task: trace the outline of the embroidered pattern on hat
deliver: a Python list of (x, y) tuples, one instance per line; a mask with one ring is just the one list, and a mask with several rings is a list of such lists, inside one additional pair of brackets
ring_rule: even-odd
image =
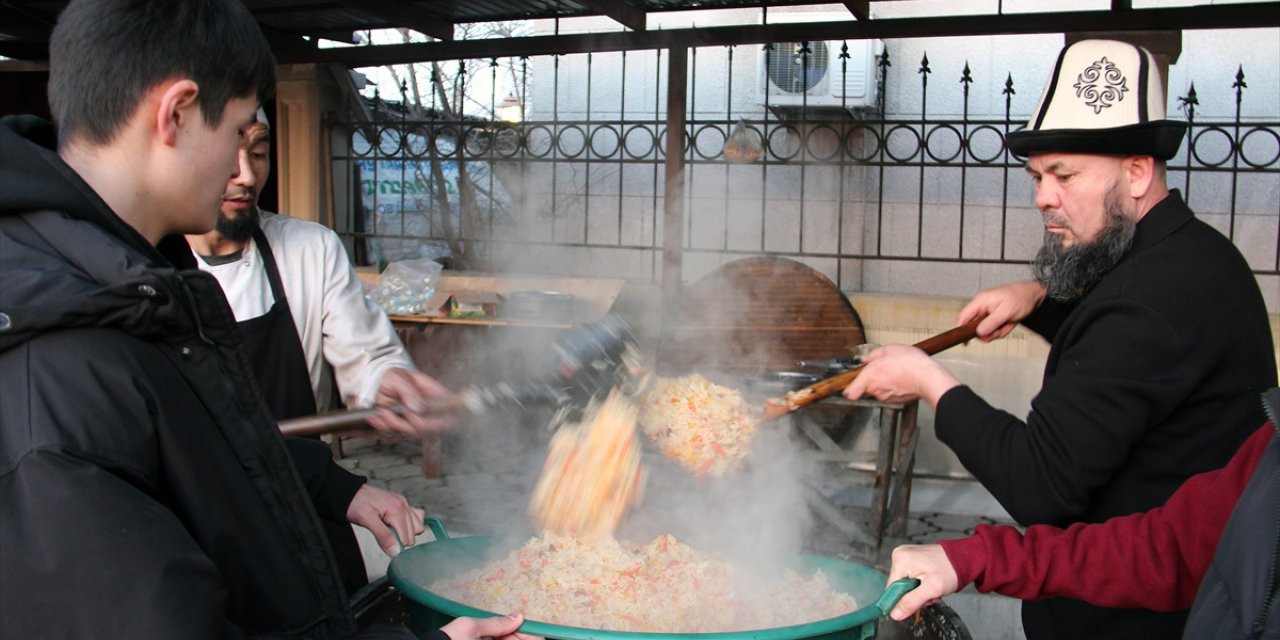
[(1126, 79), (1121, 71), (1115, 64), (1103, 57), (1086, 68), (1078, 75), (1075, 87), (1077, 97), (1083, 98), (1086, 105), (1092, 107), (1097, 115), (1104, 109), (1123, 100), (1123, 95), (1129, 90), (1126, 86)]

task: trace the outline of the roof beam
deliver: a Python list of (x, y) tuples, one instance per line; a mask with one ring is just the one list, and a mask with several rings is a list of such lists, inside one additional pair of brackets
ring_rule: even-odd
[(1124, 21), (1108, 10), (988, 15), (949, 16), (945, 18), (906, 18), (788, 24), (742, 25), (680, 29), (488, 39), (324, 49), (307, 52), (279, 52), (278, 62), (336, 62), (358, 67), (466, 58), (484, 58), (653, 49), (679, 47), (756, 44), (768, 42), (970, 36), (1043, 33), (1132, 31), (1136, 26), (1146, 30), (1189, 30), (1271, 27), (1280, 26), (1280, 2), (1261, 3), (1138, 9), (1124, 11)]
[(624, 0), (580, 0), (590, 10), (604, 15), (610, 18), (626, 27), (635, 31), (644, 31), (647, 27), (647, 16), (645, 11)]
[(346, 29), (344, 30), (332, 30), (312, 31), (308, 33), (309, 36), (347, 44), (362, 44), (363, 40), (356, 35), (358, 31)]
[(272, 50), (277, 57), (283, 52), (287, 51), (304, 52), (313, 50), (315, 46), (314, 42), (309, 41), (301, 35), (284, 32), (266, 25), (259, 25)]
[[(48, 42), (19, 42), (0, 40), (0, 56), (11, 58), (18, 60), (47, 60), (49, 56), (48, 49)], [(1, 62), (11, 62), (9, 61), (0, 61)]]
[(870, 15), (869, 10), (870, 0), (844, 0), (843, 3), (850, 13), (859, 21), (866, 21), (870, 19)]
[(392, 25), (411, 29), (442, 41), (450, 41), (454, 40), (453, 29), (454, 25), (450, 22), (416, 8), (409, 3), (392, 0), (339, 0), (340, 4), (387, 21)]
[(15, 58), (48, 59), (48, 43), (57, 16), (56, 12), (49, 15), (29, 9), (24, 9), (10, 6), (7, 2), (0, 1), (0, 55)]

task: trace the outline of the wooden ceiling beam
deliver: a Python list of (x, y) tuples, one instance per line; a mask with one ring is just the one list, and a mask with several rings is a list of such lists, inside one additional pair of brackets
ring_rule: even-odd
[(863, 21), (753, 25), (540, 36), (327, 49), (279, 54), (279, 62), (335, 62), (357, 67), (466, 58), (485, 58), (727, 45), (814, 40), (916, 38), (1075, 32), (1082, 31), (1186, 30), (1280, 27), (1280, 2), (1263, 2), (1247, 4), (1207, 5), (1125, 10), (1122, 21), (1110, 10), (951, 16), (943, 18), (885, 18)]
[(850, 13), (859, 21), (866, 21), (870, 19), (870, 11), (869, 13), (870, 0), (844, 0), (843, 3)]
[(583, 4), (592, 11), (604, 15), (634, 31), (645, 31), (647, 27), (647, 15), (645, 11), (624, 0), (581, 0)]
[(265, 25), (258, 24), (277, 59), (283, 52), (309, 52), (316, 48), (314, 41), (309, 41), (301, 35), (282, 31)]
[(336, 42), (341, 42), (347, 44), (362, 44), (363, 40), (356, 35), (357, 31), (353, 30), (344, 29), (340, 30), (329, 30), (311, 31), (307, 35)]
[(341, 4), (354, 10), (380, 18), (397, 27), (409, 28), (441, 41), (454, 41), (453, 23), (423, 11), (406, 2), (401, 2), (394, 0), (338, 0)]

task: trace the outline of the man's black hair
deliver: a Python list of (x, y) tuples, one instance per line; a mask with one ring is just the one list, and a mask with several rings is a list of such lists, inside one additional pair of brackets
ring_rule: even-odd
[(60, 16), (51, 36), (49, 98), (52, 116), (58, 128), (60, 146), (75, 137), (100, 145), (109, 143), (132, 114), (147, 91), (167, 79), (189, 78), (199, 86), (197, 102), (206, 123), (212, 127), (219, 125), (228, 99), (255, 95), (260, 102), (268, 100), (275, 85), (275, 61), (266, 40), (250, 13), (239, 0), (73, 0)]

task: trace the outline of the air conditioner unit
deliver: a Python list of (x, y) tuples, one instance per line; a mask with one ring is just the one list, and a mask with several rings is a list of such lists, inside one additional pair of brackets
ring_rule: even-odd
[[(876, 107), (878, 71), (876, 58), (883, 52), (883, 43), (878, 40), (820, 40), (807, 42), (808, 54), (803, 52), (806, 42), (780, 42), (761, 47), (758, 69), (758, 102), (772, 107), (843, 107), (851, 109), (863, 109)], [(814, 13), (787, 13), (770, 16), (769, 23), (790, 22), (819, 22), (848, 19), (848, 14)], [(848, 59), (840, 57), (846, 44)]]

